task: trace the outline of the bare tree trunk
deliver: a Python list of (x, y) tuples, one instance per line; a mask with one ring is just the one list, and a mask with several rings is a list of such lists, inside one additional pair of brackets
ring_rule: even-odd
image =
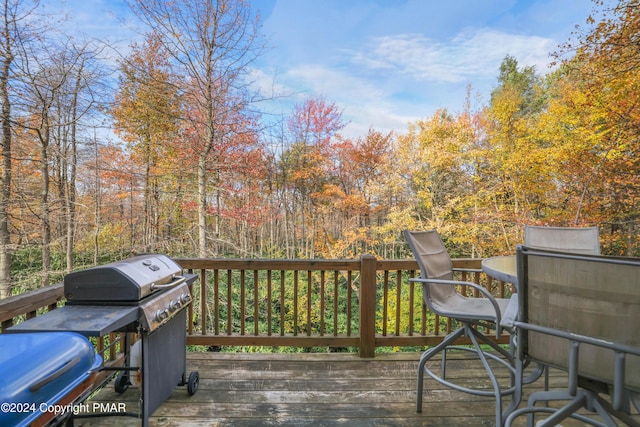
[(160, 247), (161, 240), (160, 219), (160, 203), (159, 180), (158, 176), (154, 176), (152, 181), (152, 185), (151, 189), (152, 197), (151, 203), (152, 207), (151, 223), (152, 241), (152, 251), (158, 251)]
[(207, 212), (206, 169), (206, 154), (200, 156), (198, 164), (198, 256), (202, 258), (207, 257), (207, 246), (206, 242), (207, 232)]
[(50, 105), (44, 105), (42, 113), (42, 121), (44, 128), (39, 132), (41, 145), (40, 147), (42, 183), (41, 194), (41, 212), (42, 244), (42, 277), (41, 286), (49, 286), (51, 263), (51, 222), (50, 217), (51, 209), (49, 201), (50, 191), (49, 161), (48, 148), (50, 140), (50, 136), (49, 111)]
[(159, 205), (158, 182), (158, 177), (154, 174), (153, 169), (156, 165), (155, 157), (153, 153), (153, 145), (150, 138), (145, 144), (145, 166), (144, 189), (144, 204), (143, 209), (144, 213), (143, 224), (143, 234), (142, 239), (146, 253), (158, 250), (159, 236)]
[(145, 146), (146, 156), (145, 163), (144, 192), (142, 236), (142, 242), (145, 252), (150, 252), (151, 246), (153, 240), (152, 236), (151, 215), (151, 177), (150, 179), (151, 171), (150, 156), (149, 152), (150, 148), (150, 143), (146, 143)]
[(81, 68), (77, 75), (76, 84), (76, 89), (73, 95), (71, 108), (72, 113), (70, 141), (70, 152), (68, 153), (70, 157), (69, 174), (65, 192), (66, 216), (66, 270), (68, 274), (72, 271), (74, 266), (73, 255), (75, 243), (76, 221), (76, 180), (77, 158), (77, 143), (76, 139), (77, 121), (77, 102), (81, 76)]
[(99, 239), (101, 227), (101, 187), (99, 153), (99, 148), (97, 139), (94, 133), (95, 155), (95, 176), (94, 174), (95, 182), (95, 208), (94, 212), (95, 222), (94, 245), (94, 264), (97, 265), (99, 260), (100, 243)]
[(49, 169), (48, 148), (50, 136), (50, 131), (48, 121), (48, 105), (43, 108), (42, 122), (44, 123), (44, 128), (40, 133), (40, 140), (41, 144), (40, 148), (42, 181), (41, 196), (40, 205), (41, 203), (41, 211), (42, 255), (42, 275), (41, 284), (43, 287), (49, 285), (49, 281), (51, 262), (51, 228), (50, 215), (49, 192)]
[(3, 53), (2, 73), (0, 77), (0, 100), (2, 104), (2, 166), (0, 190), (0, 299), (10, 296), (12, 289), (10, 273), (11, 253), (8, 212), (10, 202), (12, 169), (11, 148), (12, 139), (11, 130), (11, 105), (8, 88), (10, 68), (14, 58), (12, 51), (12, 46), (8, 6), (8, 2), (5, 0), (3, 11)]

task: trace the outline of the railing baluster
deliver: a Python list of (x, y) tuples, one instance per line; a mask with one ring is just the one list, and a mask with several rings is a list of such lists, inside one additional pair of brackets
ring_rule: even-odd
[(207, 335), (207, 331), (208, 329), (207, 325), (208, 301), (208, 288), (206, 279), (206, 275), (202, 274), (200, 278), (200, 306), (201, 310), (200, 314), (201, 332), (202, 335)]
[(347, 288), (346, 292), (347, 296), (347, 330), (346, 332), (349, 337), (351, 334), (352, 312), (352, 286), (353, 284), (351, 271), (349, 271), (347, 275)]
[(293, 311), (294, 309), (293, 318), (293, 335), (296, 336), (298, 335), (298, 290), (299, 286), (298, 279), (298, 270), (294, 271), (293, 295)]
[(402, 287), (400, 281), (396, 281), (396, 308), (395, 331), (395, 335), (398, 336), (400, 335), (401, 311), (401, 300), (402, 302), (401, 291)]
[(280, 336), (285, 336), (285, 318), (286, 314), (285, 295), (285, 271), (281, 269), (280, 276), (280, 332)]
[[(415, 297), (414, 299), (415, 293), (415, 282), (409, 282), (409, 314), (408, 335), (413, 337), (414, 327), (414, 313)], [(399, 287), (402, 280), (401, 273), (399, 270), (397, 273), (397, 282)]]
[(382, 329), (382, 335), (387, 337), (388, 319), (388, 306), (389, 302), (388, 298), (389, 284), (389, 271), (385, 269), (383, 277), (383, 298)]
[(320, 323), (319, 328), (319, 332), (320, 336), (324, 336), (325, 332), (325, 272), (324, 270), (320, 272), (320, 312), (319, 321)]
[(259, 277), (258, 270), (253, 271), (254, 276), (253, 280), (254, 292), (254, 334), (258, 336), (260, 332), (259, 327), (259, 285), (258, 287), (259, 281), (258, 282)]
[(219, 275), (219, 270), (215, 268), (213, 281), (214, 306), (213, 320), (214, 324), (214, 333), (219, 336), (220, 332), (220, 304)]
[(338, 319), (339, 297), (339, 275), (337, 270), (334, 275), (334, 284), (333, 307), (333, 335), (338, 337)]
[(227, 272), (227, 329), (227, 335), (232, 335), (233, 330), (232, 327), (233, 323), (232, 322), (233, 317), (232, 316), (233, 307), (232, 304), (233, 299), (232, 298), (232, 270), (228, 269)]
[(245, 270), (241, 268), (240, 273), (240, 335), (245, 335), (245, 325), (247, 312), (246, 309), (245, 274)]
[(273, 324), (272, 323), (272, 271), (267, 269), (267, 335), (270, 336), (272, 335)]
[(307, 270), (307, 293), (306, 312), (307, 310), (306, 317), (306, 335), (311, 337), (311, 323), (312, 315), (311, 317), (312, 309), (312, 289), (313, 287), (312, 274), (311, 270)]

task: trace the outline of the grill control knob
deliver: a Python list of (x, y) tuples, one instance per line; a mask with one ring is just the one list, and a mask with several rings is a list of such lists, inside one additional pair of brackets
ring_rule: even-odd
[(182, 305), (180, 301), (171, 301), (169, 304), (168, 309), (169, 307), (169, 311), (174, 312), (180, 309)]
[(181, 304), (186, 304), (190, 302), (191, 301), (191, 297), (190, 294), (182, 294), (179, 299)]
[(166, 319), (168, 318), (169, 314), (166, 309), (160, 309), (162, 310), (157, 310), (154, 317), (157, 322), (161, 322)]

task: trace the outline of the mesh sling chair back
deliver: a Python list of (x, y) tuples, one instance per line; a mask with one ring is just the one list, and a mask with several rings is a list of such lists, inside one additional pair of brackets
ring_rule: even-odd
[[(521, 395), (524, 361), (531, 360), (566, 371), (568, 375), (566, 389), (532, 392), (526, 407), (517, 410), (506, 418), (507, 427), (520, 415), (528, 414), (528, 425), (534, 425), (533, 413), (543, 413), (550, 416), (536, 426), (554, 426), (567, 417), (575, 418), (589, 425), (602, 426), (617, 426), (616, 418), (626, 425), (640, 425), (638, 416), (630, 417), (631, 399), (640, 389), (640, 335), (635, 327), (640, 323), (640, 259), (620, 258), (545, 251), (521, 246), (517, 248), (519, 289), (518, 296), (519, 308), (516, 326), (518, 338), (517, 356), (516, 395)], [(536, 402), (563, 401), (565, 406), (553, 405), (536, 406)], [(575, 412), (585, 406), (593, 415), (585, 411)]]
[[(553, 251), (557, 251), (580, 254), (596, 255), (600, 255), (599, 232), (598, 226), (586, 227), (570, 227), (544, 226), (524, 225), (524, 244), (527, 248)], [(538, 365), (537, 371), (528, 378), (526, 382), (533, 382), (544, 373), (544, 383), (545, 391), (549, 386), (549, 371), (542, 365)]]
[(574, 227), (531, 226), (526, 224), (524, 230), (525, 235), (524, 242), (525, 246), (534, 249), (551, 250), (581, 254), (600, 255), (599, 230), (597, 226), (580, 228)]
[[(483, 287), (475, 283), (454, 280), (454, 272), (451, 259), (439, 235), (436, 230), (420, 231), (405, 230), (403, 233), (419, 266), (421, 276), (410, 280), (421, 284), (424, 303), (436, 314), (458, 320), (460, 324), (460, 328), (448, 334), (440, 344), (425, 351), (420, 358), (418, 369), (416, 411), (422, 412), (423, 381), (425, 373), (440, 383), (457, 390), (475, 395), (496, 397), (496, 425), (502, 425), (502, 397), (513, 392), (513, 386), (505, 387), (501, 386), (489, 363), (489, 359), (496, 361), (509, 370), (510, 374), (514, 374), (513, 359), (510, 353), (496, 344), (493, 340), (479, 332), (474, 326), (483, 323), (489, 324), (496, 329), (496, 336), (500, 337), (501, 331), (500, 320), (509, 300), (495, 297)], [(491, 391), (485, 387), (471, 388), (450, 382), (446, 378), (446, 356), (448, 348), (474, 352), (482, 362), (491, 383)], [(457, 292), (457, 285), (465, 285), (478, 291), (484, 298), (469, 298)], [(442, 354), (441, 373), (438, 375), (427, 366), (427, 362), (438, 354)], [(461, 337), (467, 337), (472, 342), (472, 347), (461, 347), (454, 344)], [(490, 353), (483, 350), (482, 345), (487, 345), (495, 351)]]

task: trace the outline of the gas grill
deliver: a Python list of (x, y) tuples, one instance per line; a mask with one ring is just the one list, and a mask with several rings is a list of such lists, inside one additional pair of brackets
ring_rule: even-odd
[[(192, 301), (189, 286), (197, 276), (193, 274), (183, 274), (180, 266), (164, 255), (153, 254), (139, 256), (113, 263), (68, 274), (64, 279), (64, 294), (67, 301), (65, 306), (29, 320), (8, 329), (8, 332), (74, 331), (89, 336), (103, 336), (112, 332), (136, 332), (139, 340), (134, 346), (130, 346), (128, 334), (124, 334), (125, 365), (114, 369), (120, 372), (115, 381), (115, 390), (122, 393), (133, 383), (141, 388), (141, 412), (133, 415), (141, 417), (143, 426), (147, 426), (149, 417), (161, 403), (168, 398), (177, 385), (187, 386), (187, 392), (191, 395), (197, 391), (199, 379), (195, 371), (186, 376), (186, 309)], [(132, 366), (133, 361), (140, 361), (140, 366)], [(103, 414), (87, 414), (93, 416)]]
[(92, 306), (97, 305), (125, 306), (130, 305), (139, 306), (141, 325), (145, 332), (151, 333), (169, 321), (191, 302), (191, 298), (186, 276), (182, 276), (182, 268), (165, 255), (144, 255), (125, 260), (68, 274), (64, 279), (64, 293), (68, 305)]

